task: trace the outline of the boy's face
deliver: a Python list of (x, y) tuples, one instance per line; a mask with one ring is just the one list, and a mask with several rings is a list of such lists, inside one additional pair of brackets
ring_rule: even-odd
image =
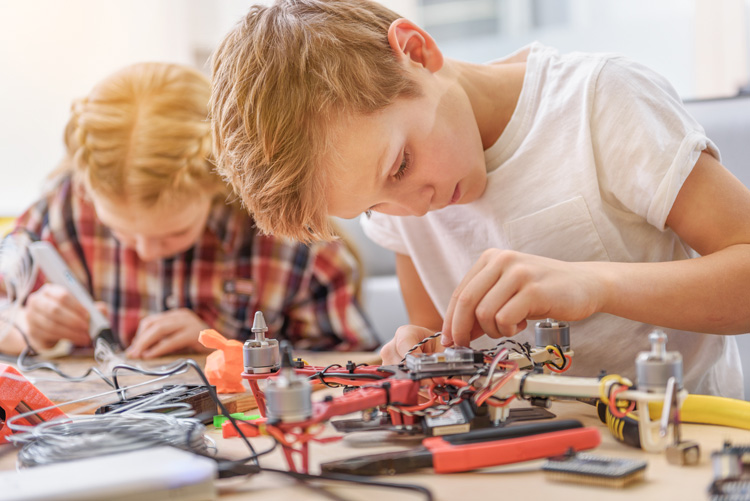
[(351, 218), (369, 209), (391, 215), (424, 215), (429, 211), (441, 209), (449, 205), (470, 203), (481, 196), (486, 186), (486, 170), (482, 143), (474, 114), (467, 98), (458, 85), (447, 83), (424, 73), (417, 75), (423, 92), (421, 97), (409, 99), (403, 98), (375, 114), (344, 117), (334, 124), (332, 132), (332, 151), (322, 158), (328, 169), (327, 199), (329, 215)]

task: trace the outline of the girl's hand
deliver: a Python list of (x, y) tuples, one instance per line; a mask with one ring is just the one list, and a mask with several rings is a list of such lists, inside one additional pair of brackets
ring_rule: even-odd
[(60, 339), (67, 339), (77, 346), (87, 346), (91, 344), (89, 329), (89, 313), (64, 286), (47, 283), (34, 293), (30, 294), (23, 310), (25, 325), (32, 347), (43, 350), (49, 349), (56, 345)]
[(140, 358), (149, 359), (180, 351), (203, 352), (209, 351), (198, 342), (200, 331), (210, 327), (192, 311), (188, 309), (182, 308), (150, 315), (142, 319), (132, 343), (126, 350), (126, 355), (130, 358)]

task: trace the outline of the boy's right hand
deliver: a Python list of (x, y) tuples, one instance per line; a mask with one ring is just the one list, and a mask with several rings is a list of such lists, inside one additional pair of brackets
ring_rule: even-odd
[[(427, 337), (435, 334), (435, 331), (427, 328), (414, 325), (405, 325), (398, 328), (393, 339), (382, 347), (380, 353), (383, 365), (399, 364), (408, 351), (421, 341)], [(444, 351), (446, 347), (440, 343), (440, 337), (429, 341), (411, 353), (433, 353), (437, 351)]]
[(47, 283), (34, 293), (30, 294), (24, 308), (25, 324), (32, 347), (39, 349), (49, 349), (55, 346), (60, 339), (67, 339), (77, 346), (86, 346), (91, 344), (89, 332), (89, 313), (64, 286)]

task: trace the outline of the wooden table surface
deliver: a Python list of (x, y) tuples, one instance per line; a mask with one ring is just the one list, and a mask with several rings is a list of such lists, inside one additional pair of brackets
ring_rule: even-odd
[[(713, 478), (710, 455), (721, 448), (724, 441), (729, 440), (736, 445), (750, 445), (750, 431), (706, 425), (682, 425), (683, 439), (699, 441), (702, 454), (700, 464), (693, 466), (678, 466), (667, 463), (665, 454), (651, 454), (619, 444), (595, 415), (594, 408), (581, 402), (553, 402), (551, 409), (560, 419), (578, 419), (586, 425), (598, 427), (603, 441), (592, 453), (605, 456), (648, 460), (646, 480), (625, 489), (619, 489), (550, 482), (540, 469), (543, 461), (535, 461), (469, 473), (437, 475), (428, 470), (377, 479), (391, 482), (419, 484), (430, 489), (435, 499), (448, 501), (510, 499), (585, 500), (680, 500), (707, 499), (707, 489)], [(326, 484), (303, 484), (279, 473), (264, 472), (248, 478), (238, 478), (219, 481), (220, 498), (230, 500), (261, 499), (265, 501), (299, 499), (309, 500), (328, 499), (371, 500), (385, 498), (389, 501), (425, 499), (422, 495), (390, 489)], [(311, 474), (319, 472), (319, 463), (332, 460), (398, 450), (418, 445), (418, 440), (407, 440), (387, 432), (352, 433), (341, 440), (325, 444), (313, 443), (310, 447)], [(51, 399), (59, 402), (106, 391), (108, 386), (92, 377), (84, 383), (70, 383), (48, 373), (34, 372), (26, 375)], [(206, 435), (214, 440), (221, 457), (236, 459), (246, 457), (250, 454), (241, 439), (222, 439), (220, 431), (208, 426)], [(315, 353), (302, 356), (313, 365), (344, 363), (350, 359), (357, 363), (378, 363), (375, 354)], [(278, 448), (261, 459), (261, 466), (287, 470), (283, 455)], [(221, 396), (223, 400), (244, 410), (248, 402), (246, 394)], [(91, 360), (64, 360), (61, 365), (70, 372), (87, 367)], [(15, 469), (15, 453), (0, 455), (0, 470)], [(273, 444), (268, 437), (250, 439), (256, 450), (264, 450)], [(323, 399), (326, 394), (340, 395), (341, 389), (327, 389), (314, 393), (313, 400)], [(74, 412), (91, 412), (93, 407), (102, 404), (101, 398), (87, 408), (78, 406)], [(329, 423), (321, 436), (338, 435)], [(180, 376), (186, 382), (197, 382), (189, 372)], [(167, 364), (175, 359), (161, 359), (149, 367)], [(148, 378), (128, 376), (128, 384)], [(171, 379), (157, 384), (173, 383), (178, 379)], [(204, 357), (196, 357), (201, 364)], [(525, 401), (516, 403), (525, 407)]]

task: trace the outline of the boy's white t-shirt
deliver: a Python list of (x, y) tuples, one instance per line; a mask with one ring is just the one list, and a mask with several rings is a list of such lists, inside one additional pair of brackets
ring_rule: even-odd
[[(453, 291), (484, 250), (491, 248), (509, 249), (569, 261), (656, 262), (692, 258), (698, 255), (664, 225), (680, 188), (704, 149), (719, 159), (717, 147), (706, 136), (701, 126), (688, 114), (671, 85), (661, 76), (637, 63), (618, 55), (576, 53), (560, 54), (554, 49), (535, 43), (493, 64), (525, 60), (527, 65), (524, 83), (514, 115), (496, 143), (484, 152), (489, 176), (486, 191), (475, 203), (450, 206), (421, 217), (397, 217), (376, 213), (362, 222), (368, 237), (386, 248), (410, 256), (433, 303), (444, 315)], [(648, 335), (655, 327), (599, 312), (585, 320), (571, 323), (571, 345), (575, 352), (574, 363), (568, 374), (595, 376), (602, 370), (634, 379), (636, 355), (650, 349)], [(664, 329), (668, 336), (667, 350), (681, 352), (684, 362), (684, 385), (690, 392), (743, 398), (742, 373), (736, 341), (731, 336), (709, 335)], [(534, 342), (533, 321), (515, 340)], [(472, 343), (476, 348), (493, 346), (497, 341), (486, 336)]]

